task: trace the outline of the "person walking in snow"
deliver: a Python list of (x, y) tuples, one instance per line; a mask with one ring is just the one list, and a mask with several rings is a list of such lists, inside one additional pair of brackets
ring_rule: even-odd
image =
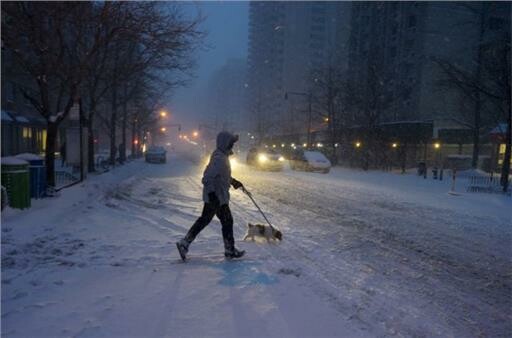
[(217, 136), (216, 143), (216, 149), (212, 154), (203, 175), (202, 181), (203, 185), (203, 197), (204, 205), (201, 216), (197, 219), (184, 238), (176, 243), (181, 258), (185, 261), (189, 246), (197, 236), (211, 221), (216, 214), (222, 225), (222, 232), (226, 258), (238, 258), (243, 256), (245, 251), (236, 249), (233, 234), (233, 220), (229, 205), (229, 190), (231, 185), (236, 189), (243, 187), (242, 183), (231, 177), (231, 170), (229, 156), (233, 154), (232, 148), (238, 140), (238, 136), (225, 131), (221, 131)]

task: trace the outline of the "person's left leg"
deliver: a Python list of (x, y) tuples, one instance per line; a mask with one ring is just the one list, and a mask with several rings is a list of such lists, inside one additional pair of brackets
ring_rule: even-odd
[(222, 233), (224, 242), (225, 250), (228, 251), (232, 251), (234, 248), (233, 225), (233, 220), (231, 212), (229, 207), (226, 203), (225, 205), (220, 206), (216, 214), (221, 223), (222, 227)]
[(238, 258), (244, 255), (245, 251), (241, 251), (236, 249), (235, 247), (233, 233), (233, 220), (231, 212), (229, 206), (226, 204), (220, 207), (216, 214), (220, 221), (222, 225), (222, 233), (224, 242), (225, 250), (225, 256), (228, 258)]

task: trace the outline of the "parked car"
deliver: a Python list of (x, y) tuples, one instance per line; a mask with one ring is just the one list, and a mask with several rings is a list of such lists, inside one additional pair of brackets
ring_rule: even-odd
[(297, 149), (292, 154), (289, 161), (291, 169), (294, 170), (317, 171), (327, 173), (330, 171), (331, 165), (330, 161), (326, 158), (324, 154), (318, 151), (312, 151)]
[(166, 163), (166, 151), (164, 147), (158, 146), (152, 146), (146, 151), (145, 156), (145, 158), (146, 162), (153, 163)]
[(283, 156), (272, 149), (258, 148), (251, 148), (248, 153), (246, 161), (248, 165), (253, 166), (261, 170), (282, 171), (285, 160)]

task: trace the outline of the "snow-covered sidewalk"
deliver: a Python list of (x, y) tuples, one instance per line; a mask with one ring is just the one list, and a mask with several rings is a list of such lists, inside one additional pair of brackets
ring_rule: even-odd
[[(188, 229), (201, 211), (200, 167), (172, 156), (166, 165), (152, 165), (136, 161), (66, 190), (58, 198), (36, 201), (32, 209), (22, 212), (9, 210), (2, 215), (2, 335), (10, 337), (68, 336), (77, 337), (182, 337), (215, 336), (231, 337), (422, 336), (507, 336), (511, 331), (512, 230), (510, 224), (510, 197), (469, 193), (454, 197), (446, 194), (449, 184), (428, 182), (417, 177), (336, 169), (327, 175), (286, 171), (281, 173), (255, 172), (242, 164), (232, 174), (243, 181), (270, 217), (284, 231), (284, 240), (279, 246), (237, 242), (248, 254), (240, 261), (224, 261), (219, 222), (216, 220), (204, 230), (190, 248), (190, 261), (184, 264), (179, 260), (174, 244)], [(242, 239), (247, 222), (263, 222), (249, 200), (239, 192), (233, 192), (232, 199), (236, 239)]]

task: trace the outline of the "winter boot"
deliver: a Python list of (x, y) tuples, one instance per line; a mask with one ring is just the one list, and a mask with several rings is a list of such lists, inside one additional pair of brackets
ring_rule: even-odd
[(239, 250), (233, 247), (233, 249), (229, 250), (225, 250), (225, 256), (227, 259), (240, 258), (245, 254), (245, 251), (243, 250)]
[(176, 245), (179, 252), (180, 256), (183, 261), (185, 261), (188, 250), (189, 242), (184, 239), (179, 240), (181, 241), (176, 242)]

